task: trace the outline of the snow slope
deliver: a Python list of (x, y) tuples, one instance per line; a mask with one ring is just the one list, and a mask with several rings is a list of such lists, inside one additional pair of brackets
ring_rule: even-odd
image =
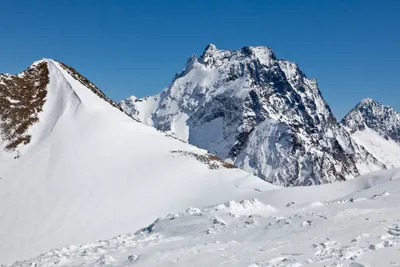
[(241, 199), (260, 191), (271, 189), (272, 186), (241, 170), (225, 168), (226, 164), (219, 161), (202, 150), (170, 137), (155, 129), (134, 120), (122, 112), (91, 83), (65, 65), (52, 60), (45, 59), (39, 62), (48, 66), (49, 83), (46, 88), (47, 92), (43, 109), (38, 115), (39, 120), (28, 129), (32, 139), (29, 144), (17, 146), (19, 158), (14, 159), (15, 152), (1, 151), (0, 159), (0, 263), (10, 263), (14, 261), (28, 258), (45, 251), (69, 244), (91, 242), (95, 240), (110, 238), (115, 235), (149, 224), (154, 218), (169, 212), (177, 212), (189, 206), (204, 206), (213, 205), (231, 199)]
[(321, 94), (315, 79), (307, 78), (296, 63), (277, 58), (271, 48), (249, 46), (236, 50), (225, 50), (209, 45), (201, 56), (190, 57), (183, 71), (175, 76), (170, 86), (158, 94), (140, 99), (132, 96), (120, 103), (127, 113), (144, 122), (199, 147), (206, 149), (224, 159), (231, 160), (235, 165), (272, 183), (284, 186), (319, 184), (350, 179), (367, 172), (384, 168), (383, 164), (352, 141), (349, 135), (337, 121)]
[(375, 131), (369, 128), (366, 128), (362, 131), (357, 131), (352, 134), (352, 137), (355, 142), (362, 146), (370, 153), (381, 162), (384, 163), (387, 168), (400, 167), (400, 143), (396, 142), (391, 139), (386, 139), (380, 135)]
[(85, 245), (73, 245), (44, 253), (28, 261), (18, 262), (10, 266), (141, 266), (145, 267), (162, 266), (192, 266), (297, 267), (304, 266), (345, 267), (400, 266), (400, 169), (372, 173), (350, 181), (309, 187), (283, 188), (261, 193), (253, 192), (250, 199), (242, 201), (228, 201), (223, 204), (206, 207), (195, 206), (178, 213), (173, 213), (158, 219), (141, 230)]

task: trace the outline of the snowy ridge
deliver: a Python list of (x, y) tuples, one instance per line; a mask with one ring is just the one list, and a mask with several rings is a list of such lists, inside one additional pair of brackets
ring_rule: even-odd
[(200, 57), (191, 56), (187, 62), (183, 71), (175, 76), (171, 85), (157, 95), (139, 99), (132, 97), (120, 102), (127, 113), (156, 128), (164, 131), (232, 162), (237, 166), (272, 183), (285, 186), (318, 184), (349, 179), (370, 171), (382, 169), (384, 165), (366, 151), (353, 142), (348, 133), (337, 121), (320, 93), (316, 80), (307, 78), (295, 63), (278, 59), (269, 47), (247, 47), (237, 50), (221, 50), (210, 44)]
[(392, 108), (381, 104), (375, 101), (370, 98), (366, 98), (361, 101), (349, 112), (342, 121), (342, 123), (348, 130), (351, 134), (353, 140), (358, 144), (363, 147), (371, 154), (386, 166), (387, 168), (400, 167), (400, 160), (398, 156), (400, 153), (400, 114)]
[(373, 173), (347, 182), (319, 186), (276, 189), (265, 193), (257, 194), (257, 198), (241, 201), (230, 201), (220, 205), (203, 208), (188, 208), (185, 212), (173, 213), (158, 219), (141, 230), (85, 245), (74, 245), (50, 251), (27, 261), (16, 262), (12, 267), (23, 266), (144, 266), (215, 266), (276, 267), (325, 266), (336, 267), (399, 266), (400, 262), (398, 255), (400, 246), (400, 169)]
[(32, 138), (30, 143), (19, 147), (21, 155), (17, 160), (9, 156), (7, 151), (0, 152), (0, 264), (12, 263), (17, 260), (23, 260), (50, 249), (76, 243), (86, 243), (94, 240), (105, 239), (150, 223), (155, 218), (169, 212), (177, 212), (189, 206), (203, 207), (220, 203), (232, 199), (246, 198), (248, 194), (273, 189), (274, 187), (247, 173), (238, 169), (226, 168), (227, 165), (200, 149), (170, 137), (155, 129), (134, 120), (105, 99), (84, 77), (73, 72), (63, 64), (49, 59), (45, 59), (49, 82), (45, 88), (46, 94), (43, 110), (38, 115), (38, 121), (29, 128)]

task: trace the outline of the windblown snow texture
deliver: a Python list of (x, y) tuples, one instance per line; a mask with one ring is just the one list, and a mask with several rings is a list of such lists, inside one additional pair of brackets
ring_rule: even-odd
[(200, 267), (209, 266), (256, 267), (340, 267), (399, 266), (400, 230), (400, 170), (376, 172), (347, 182), (309, 187), (281, 188), (256, 194), (251, 198), (239, 201), (227, 201), (220, 205), (190, 207), (177, 213), (171, 213), (156, 220), (139, 230), (119, 235), (112, 239), (99, 241), (83, 245), (72, 245), (47, 252), (27, 261), (15, 263), (12, 267), (51, 266), (134, 266), (142, 267), (167, 266), (185, 267), (190, 266)]

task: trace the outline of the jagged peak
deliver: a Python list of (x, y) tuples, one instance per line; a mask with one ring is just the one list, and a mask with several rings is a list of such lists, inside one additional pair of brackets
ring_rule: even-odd
[(236, 50), (224, 49), (218, 49), (214, 44), (211, 44), (207, 45), (202, 55), (202, 57), (207, 54), (211, 54), (219, 51), (234, 52), (240, 52), (246, 54), (258, 56), (259, 55), (265, 55), (265, 54), (275, 58), (275, 54), (272, 49), (266, 46), (245, 46), (241, 48)]
[(204, 52), (210, 52), (218, 50), (217, 49), (217, 48), (214, 44), (211, 44), (207, 45)]
[(373, 98), (368, 97), (363, 99), (359, 102), (359, 105), (369, 105), (373, 103), (378, 103), (372, 99)]
[(219, 49), (213, 44), (209, 44), (205, 49), (201, 56), (197, 58), (199, 62), (207, 66), (212, 66), (217, 62), (221, 62), (221, 60), (229, 60), (232, 58), (255, 58), (259, 60), (263, 64), (269, 65), (271, 62), (271, 60), (277, 60), (276, 56), (272, 49), (266, 46), (245, 46), (239, 49), (235, 50), (227, 50)]
[(353, 132), (359, 130), (363, 130), (367, 127), (374, 130), (379, 133), (386, 138), (388, 136), (392, 138), (393, 140), (400, 141), (399, 133), (398, 135), (397, 131), (392, 130), (400, 125), (400, 113), (399, 113), (391, 107), (386, 105), (381, 104), (375, 101), (371, 98), (364, 98), (344, 117), (341, 123), (349, 128)]
[(194, 53), (187, 61), (185, 65), (184, 70), (185, 71), (189, 69), (193, 66), (194, 63), (198, 61), (197, 57)]
[(387, 105), (382, 104), (376, 101), (371, 98), (368, 97), (361, 100), (352, 111), (357, 110), (361, 108), (374, 107), (376, 107), (380, 109), (389, 110), (387, 111), (398, 113), (397, 111), (396, 111), (391, 107)]
[(274, 53), (272, 49), (266, 46), (246, 46), (241, 49), (241, 50), (245, 50), (243, 49), (249, 50), (256, 56), (262, 56), (267, 55), (275, 59), (276, 59), (275, 53)]

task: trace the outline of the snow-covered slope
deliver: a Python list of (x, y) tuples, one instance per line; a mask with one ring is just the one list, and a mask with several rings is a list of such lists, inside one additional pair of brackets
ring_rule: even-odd
[(361, 100), (345, 117), (342, 121), (342, 123), (349, 131), (354, 141), (365, 148), (370, 153), (381, 162), (385, 164), (387, 168), (400, 167), (400, 114), (392, 108), (381, 104), (369, 98)]
[(165, 217), (158, 219), (141, 230), (85, 245), (74, 245), (50, 251), (25, 262), (17, 262), (12, 267), (23, 266), (139, 266), (143, 267), (164, 266), (196, 266), (285, 267), (315, 266), (326, 267), (344, 267), (399, 266), (400, 232), (400, 170), (376, 172), (350, 181), (319, 186), (284, 188), (249, 196), (259, 198), (240, 201), (232, 201), (206, 208), (189, 208), (183, 212), (169, 214)]
[[(74, 243), (82, 243), (107, 238), (148, 224), (155, 218), (169, 212), (177, 212), (189, 206), (205, 207), (231, 199), (239, 199), (274, 187), (247, 173), (234, 168), (202, 150), (187, 144), (134, 120), (121, 111), (119, 106), (109, 99), (93, 84), (73, 69), (61, 63), (48, 59), (37, 62), (25, 72), (17, 76), (3, 75), (4, 79), (0, 81), (1, 96), (8, 101), (8, 110), (1, 110), (1, 115), (25, 108), (26, 112), (17, 118), (36, 118), (20, 130), (18, 123), (12, 123), (7, 134), (1, 136), (3, 144), (8, 145), (17, 132), (21, 136), (29, 136), (26, 140), (0, 152), (0, 264), (25, 259), (54, 248)], [(29, 99), (38, 99), (39, 103), (31, 107)], [(16, 99), (20, 93), (26, 94), (21, 100)]]
[(236, 51), (218, 49), (213, 45), (209, 45), (200, 57), (192, 56), (188, 61), (182, 73), (177, 74), (170, 86), (157, 95), (139, 99), (132, 97), (120, 102), (127, 113), (156, 128), (167, 132), (183, 140), (214, 153), (222, 158), (232, 160), (236, 166), (276, 184), (285, 186), (318, 184), (349, 179), (369, 171), (384, 168), (382, 164), (352, 141), (349, 135), (337, 121), (320, 93), (316, 80), (307, 78), (295, 63), (277, 58), (271, 49), (264, 47), (245, 47)]

